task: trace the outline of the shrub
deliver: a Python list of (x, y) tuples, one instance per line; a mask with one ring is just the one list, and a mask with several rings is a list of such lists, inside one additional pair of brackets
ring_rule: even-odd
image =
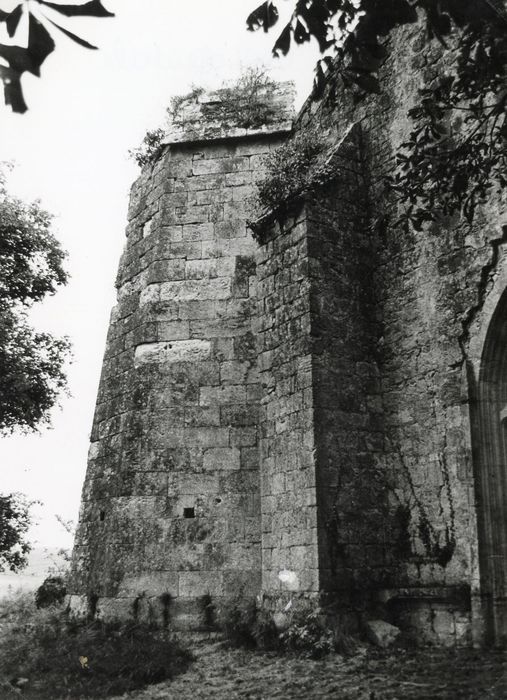
[[(201, 106), (202, 113), (199, 111), (193, 118), (183, 109), (186, 104), (194, 102), (204, 93), (204, 87), (194, 86), (188, 94), (171, 98), (170, 105), (167, 109), (167, 124), (190, 127), (201, 120), (203, 116), (213, 121), (219, 121), (225, 126), (232, 126), (249, 129), (254, 129), (275, 122), (280, 116), (273, 99), (277, 84), (267, 76), (265, 69), (259, 68), (249, 68), (233, 83), (223, 85), (218, 91), (218, 100), (210, 103), (204, 102)], [(161, 150), (162, 142), (165, 132), (161, 127), (147, 132), (140, 146), (129, 151), (129, 155), (141, 167), (155, 160)]]
[(142, 167), (153, 160), (160, 151), (165, 132), (162, 128), (158, 128), (146, 133), (140, 146), (129, 151), (129, 156), (134, 159), (139, 166)]
[(288, 627), (280, 633), (276, 627), (271, 612), (257, 608), (253, 599), (244, 599), (241, 595), (225, 602), (219, 612), (218, 621), (228, 641), (235, 646), (257, 647), (264, 650), (281, 650), (299, 653), (312, 658), (320, 658), (336, 650), (345, 653), (351, 653), (354, 647), (351, 641), (337, 630), (334, 631), (327, 626), (325, 613), (320, 609), (308, 606), (291, 611), (288, 615)]
[(34, 601), (29, 606), (24, 596), (18, 609), (12, 601), (7, 607), (8, 614), (2, 621), (4, 629), (0, 642), (0, 654), (1, 682), (22, 678), (27, 680), (23, 687), (23, 697), (31, 699), (66, 697), (105, 697), (112, 694), (119, 694), (170, 678), (186, 669), (191, 660), (190, 656), (167, 631), (160, 631), (145, 625), (85, 621), (69, 618), (61, 607), (36, 608)]
[(221, 121), (226, 124), (248, 129), (254, 129), (271, 123), (279, 117), (278, 112), (273, 102), (273, 96), (276, 89), (276, 83), (268, 77), (265, 71), (259, 68), (249, 68), (233, 84), (223, 87), (220, 91), (220, 100), (218, 115)]
[(204, 92), (204, 87), (193, 85), (191, 91), (184, 95), (173, 96), (170, 100), (170, 105), (166, 110), (169, 121), (171, 123), (183, 124), (182, 117), (182, 108), (185, 103), (196, 101)]
[(255, 601), (240, 595), (225, 602), (219, 610), (218, 615), (218, 623), (229, 642), (235, 646), (257, 647), (264, 650), (277, 649), (280, 645), (278, 632), (269, 611), (257, 608)]
[(291, 621), (287, 629), (280, 634), (281, 644), (286, 650), (300, 652), (312, 658), (320, 658), (334, 651), (335, 649), (335, 636), (332, 630), (327, 627), (325, 623), (325, 618), (320, 608), (304, 608), (293, 613)]
[(2, 623), (11, 622), (17, 619), (25, 619), (33, 613), (34, 603), (34, 597), (32, 592), (27, 592), (20, 589), (0, 599), (0, 620)]
[(226, 600), (221, 606), (218, 611), (218, 623), (226, 638), (235, 646), (244, 646), (251, 647), (255, 646), (256, 642), (253, 631), (257, 616), (256, 605), (254, 599), (244, 598), (240, 595)]
[(36, 591), (35, 596), (35, 603), (37, 608), (44, 608), (56, 605), (60, 605), (63, 603), (66, 593), (66, 585), (62, 576), (48, 576), (43, 582)]
[(202, 622), (205, 629), (213, 629), (215, 624), (216, 612), (215, 605), (210, 594), (206, 593), (201, 597), (200, 602), (202, 610)]
[(270, 210), (277, 209), (282, 205), (303, 192), (312, 189), (319, 181), (316, 171), (320, 163), (318, 157), (326, 151), (327, 144), (321, 133), (314, 128), (309, 128), (301, 132), (265, 157), (263, 163), (266, 172), (264, 177), (257, 182), (257, 200), (261, 208)]
[(280, 646), (280, 636), (275, 624), (271, 613), (262, 609), (257, 609), (255, 621), (252, 628), (252, 635), (258, 647), (264, 650), (277, 650)]

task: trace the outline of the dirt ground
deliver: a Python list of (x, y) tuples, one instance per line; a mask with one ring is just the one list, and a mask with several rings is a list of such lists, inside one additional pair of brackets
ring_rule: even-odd
[(348, 659), (335, 655), (318, 661), (290, 656), (227, 648), (220, 640), (202, 637), (187, 641), (197, 659), (187, 672), (173, 681), (160, 684), (121, 697), (138, 700), (230, 700), (242, 698), (257, 700), (304, 698), (332, 698), (342, 700), (507, 700), (507, 652), (491, 651), (399, 648), (383, 651), (370, 647), (357, 656)]

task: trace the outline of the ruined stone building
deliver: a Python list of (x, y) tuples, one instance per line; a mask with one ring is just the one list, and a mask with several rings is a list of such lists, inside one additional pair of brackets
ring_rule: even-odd
[[(407, 131), (407, 107), (434, 67), (423, 51), (417, 26), (408, 32), (387, 63), (383, 93), (355, 104), (345, 94), (336, 102), (308, 100), (297, 118), (292, 111), (292, 87), (284, 84), (273, 97), (274, 115), (267, 124), (246, 126), (221, 119), (220, 94), (195, 94), (182, 105), (183, 119), (168, 133), (160, 156), (144, 168), (131, 193), (127, 239), (118, 274), (118, 303), (113, 309), (98, 396), (71, 581), (71, 608), (109, 617), (148, 613), (179, 625), (200, 624), (204, 603), (238, 595), (258, 597), (258, 603), (278, 611), (290, 600), (319, 598), (342, 609), (383, 616), (421, 639), (452, 645), (503, 639), (507, 634), (507, 353), (506, 201), (493, 200), (476, 215), (473, 226), (455, 218), (417, 232), (392, 225), (376, 226), (384, 204), (378, 186), (383, 169)], [(266, 154), (311, 124), (327, 136), (332, 172), (317, 190), (300, 196), (284, 218), (267, 211), (249, 229), (250, 201)]]

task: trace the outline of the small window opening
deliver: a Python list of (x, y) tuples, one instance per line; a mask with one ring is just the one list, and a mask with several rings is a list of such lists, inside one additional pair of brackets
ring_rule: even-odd
[(100, 521), (104, 521), (105, 517), (105, 511), (103, 510), (101, 510), (99, 515)]
[(220, 497), (216, 497), (218, 498), (215, 498), (215, 503), (218, 505), (222, 503), (222, 499)]
[(192, 507), (188, 507), (183, 509), (183, 517), (186, 518), (195, 518), (195, 509)]

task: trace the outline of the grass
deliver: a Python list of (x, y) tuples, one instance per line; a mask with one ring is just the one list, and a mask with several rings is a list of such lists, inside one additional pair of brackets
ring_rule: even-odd
[(193, 658), (167, 630), (158, 630), (146, 625), (77, 620), (70, 618), (62, 607), (55, 606), (38, 610), (31, 594), (20, 594), (0, 602), (0, 692), (3, 697), (19, 697), (31, 700), (48, 700), (86, 698), (100, 698), (142, 688), (171, 678), (187, 669)]

